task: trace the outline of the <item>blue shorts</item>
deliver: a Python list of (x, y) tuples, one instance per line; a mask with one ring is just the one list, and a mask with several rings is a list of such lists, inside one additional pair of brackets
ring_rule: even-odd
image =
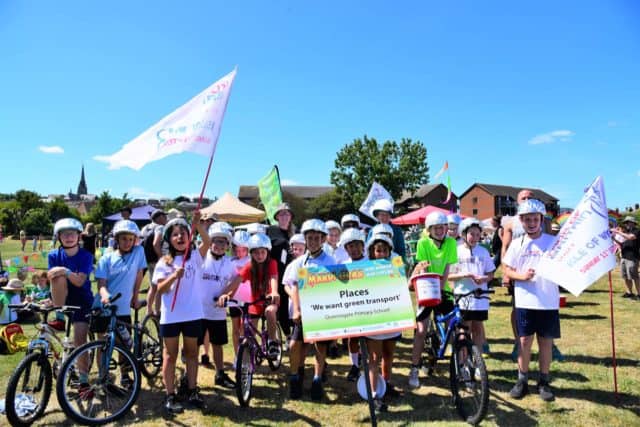
[(518, 337), (531, 336), (535, 334), (539, 337), (553, 339), (560, 338), (560, 322), (558, 310), (544, 310), (520, 308), (515, 308), (516, 320), (516, 326)]
[(198, 320), (189, 321), (166, 324), (160, 324), (160, 333), (161, 337), (166, 338), (178, 337), (181, 333), (185, 337), (200, 338), (203, 334), (202, 322), (199, 318)]
[(209, 342), (213, 345), (224, 345), (228, 343), (227, 320), (218, 320), (202, 319), (202, 334), (198, 340), (198, 345), (202, 345), (204, 342), (204, 337), (207, 332), (209, 333)]

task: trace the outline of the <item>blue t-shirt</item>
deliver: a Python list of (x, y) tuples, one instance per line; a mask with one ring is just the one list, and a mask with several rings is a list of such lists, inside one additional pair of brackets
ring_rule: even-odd
[(105, 279), (108, 292), (113, 296), (118, 293), (122, 294), (117, 303), (118, 308), (117, 315), (121, 316), (125, 315), (129, 315), (131, 311), (129, 303), (133, 295), (136, 276), (139, 271), (145, 269), (147, 265), (143, 247), (141, 246), (134, 246), (131, 252), (123, 255), (118, 251), (111, 252), (101, 257), (98, 263), (95, 274), (95, 279)]
[(68, 295), (65, 304), (79, 306), (86, 309), (90, 309), (93, 299), (89, 275), (93, 270), (93, 255), (81, 247), (74, 256), (68, 256), (63, 248), (58, 248), (48, 253), (48, 269), (55, 267), (66, 267), (74, 273), (84, 273), (87, 277), (85, 281), (81, 287), (77, 287), (67, 280)]

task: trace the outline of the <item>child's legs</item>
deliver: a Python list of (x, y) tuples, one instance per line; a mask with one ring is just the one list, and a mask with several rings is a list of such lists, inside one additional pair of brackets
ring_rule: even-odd
[(192, 389), (196, 387), (197, 383), (198, 359), (197, 361), (198, 352), (197, 337), (188, 337), (183, 335), (183, 340), (184, 354), (186, 363), (186, 367), (189, 389)]
[(203, 354), (207, 356), (208, 357), (209, 356), (210, 340), (209, 336), (209, 332), (207, 329), (204, 333), (202, 348), (203, 346)]
[(270, 340), (276, 340), (276, 321), (278, 309), (278, 305), (272, 304), (265, 309), (265, 315), (267, 322), (267, 327), (268, 335)]
[(539, 350), (539, 365), (540, 373), (545, 374), (549, 374), (552, 357), (552, 350), (553, 338), (545, 338), (538, 335), (537, 338)]
[(533, 341), (533, 335), (519, 337), (520, 350), (518, 356), (518, 367), (520, 372), (527, 373), (529, 370), (529, 366), (531, 354), (531, 349)]
[(386, 381), (389, 381), (391, 377), (393, 361), (396, 344), (395, 339), (391, 339), (382, 341), (382, 374)]
[(367, 339), (367, 347), (369, 354), (368, 360), (369, 362), (369, 377), (371, 385), (372, 392), (374, 395), (377, 388), (378, 379), (379, 371), (379, 362), (382, 356), (382, 341), (378, 340), (371, 339)]
[(423, 350), (427, 327), (426, 326), (429, 319), (429, 314), (424, 319), (420, 319), (424, 316), (421, 315), (417, 322), (417, 327), (415, 331), (414, 341), (413, 345), (412, 354), (412, 365), (418, 365), (420, 361), (421, 355)]
[(175, 370), (178, 351), (178, 336), (174, 337), (163, 337), (164, 348), (163, 355), (163, 359), (162, 372), (163, 380), (167, 394), (173, 394), (175, 391)]
[(53, 305), (57, 307), (65, 305), (66, 300), (68, 293), (67, 282), (67, 278), (64, 276), (59, 276), (51, 281), (51, 297)]
[(473, 320), (475, 321), (471, 321), (471, 328), (470, 328), (472, 336), (473, 343), (477, 346), (479, 350), (482, 350), (482, 345), (484, 344), (485, 340), (484, 324), (483, 321)]
[(324, 369), (328, 345), (330, 341), (322, 341), (320, 342), (316, 342), (315, 345), (316, 353), (315, 358), (314, 377), (320, 377)]
[(241, 326), (241, 317), (231, 317), (232, 331), (232, 341), (234, 350), (234, 354), (238, 355), (237, 354), (237, 352), (239, 345), (239, 341)]
[[(75, 349), (87, 342), (87, 338), (89, 327), (88, 322), (73, 322), (73, 337)], [(85, 353), (78, 361), (78, 369), (80, 373), (88, 373), (89, 363), (88, 354)]]

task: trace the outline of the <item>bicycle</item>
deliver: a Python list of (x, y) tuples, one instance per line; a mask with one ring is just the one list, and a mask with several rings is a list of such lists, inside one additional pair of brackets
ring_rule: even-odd
[[(41, 322), (36, 325), (38, 336), (30, 340), (24, 357), (18, 365), (8, 381), (5, 402), (6, 415), (11, 425), (16, 426), (25, 426), (31, 424), (44, 413), (50, 397), (52, 386), (52, 377), (58, 373), (59, 366), (65, 362), (74, 348), (73, 343), (70, 339), (71, 322), (68, 316), (81, 307), (67, 306), (57, 307), (31, 302), (26, 302), (21, 304), (9, 305), (9, 308), (18, 311), (33, 311), (41, 314)], [(58, 336), (55, 329), (48, 325), (47, 320), (49, 313), (60, 309), (67, 317), (65, 325), (65, 337), (61, 340)], [(15, 401), (19, 400), (17, 409)], [(35, 396), (42, 393), (39, 399)], [(50, 357), (54, 362), (49, 362)], [(69, 379), (75, 381), (74, 377)]]
[(254, 326), (248, 311), (249, 306), (268, 303), (269, 300), (263, 298), (256, 301), (242, 304), (236, 300), (230, 299), (226, 301), (225, 306), (239, 307), (242, 312), (243, 333), (240, 337), (240, 342), (236, 357), (235, 388), (240, 405), (244, 407), (248, 406), (250, 400), (252, 396), (252, 386), (253, 376), (257, 367), (261, 365), (264, 360), (267, 360), (269, 366), (272, 371), (277, 371), (280, 367), (282, 362), (283, 346), (283, 335), (279, 324), (276, 324), (276, 335), (277, 355), (274, 357), (269, 357), (267, 348), (268, 346), (268, 335), (267, 331), (266, 318), (262, 315), (260, 329)]
[[(123, 417), (137, 400), (141, 385), (141, 375), (136, 358), (122, 342), (130, 341), (118, 329), (117, 306), (113, 304), (122, 294), (117, 294), (99, 308), (92, 309), (91, 316), (96, 317), (102, 315), (109, 318), (109, 324), (104, 338), (82, 345), (73, 351), (63, 365), (59, 373), (56, 391), (60, 406), (67, 416), (79, 423), (89, 425), (98, 425), (115, 421)], [(87, 373), (86, 381), (76, 385), (67, 381), (72, 374), (74, 364), (94, 355), (98, 363), (91, 364)], [(121, 381), (116, 381), (119, 373)], [(116, 337), (121, 340), (116, 343)]]
[(454, 309), (447, 314), (435, 316), (435, 326), (432, 318), (427, 325), (427, 334), (425, 338), (426, 350), (426, 356), (422, 359), (423, 369), (426, 365), (429, 375), (433, 375), (434, 369), (438, 360), (444, 360), (447, 346), (451, 344), (451, 351), (449, 372), (450, 378), (450, 388), (452, 393), (453, 403), (461, 417), (467, 422), (474, 425), (479, 423), (485, 418), (488, 407), (489, 390), (487, 369), (480, 350), (473, 343), (467, 327), (463, 323), (461, 310), (458, 303), (461, 299), (472, 295), (477, 298), (488, 298), (481, 295), (495, 293), (492, 289), (487, 290), (477, 289), (464, 294), (454, 295), (455, 299)]
[(139, 306), (134, 312), (134, 321), (132, 326), (133, 336), (133, 354), (137, 362), (141, 372), (148, 380), (152, 380), (160, 373), (162, 366), (162, 350), (163, 346), (162, 339), (159, 332), (160, 328), (158, 318), (150, 313), (146, 315), (141, 323), (139, 321), (139, 310), (147, 306), (147, 300), (139, 301)]

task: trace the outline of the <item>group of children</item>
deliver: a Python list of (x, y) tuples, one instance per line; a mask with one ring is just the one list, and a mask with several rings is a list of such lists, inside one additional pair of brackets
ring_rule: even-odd
[[(225, 303), (242, 288), (255, 300), (269, 297), (266, 307), (252, 305), (248, 313), (253, 322), (265, 316), (269, 336), (268, 357), (275, 357), (280, 349), (276, 333), (279, 303), (286, 300), (289, 360), (289, 395), (292, 400), (303, 396), (304, 368), (309, 345), (304, 344), (297, 271), (302, 268), (404, 256), (404, 247), (395, 246), (402, 238), (400, 229), (390, 223), (392, 204), (377, 203), (372, 212), (379, 222), (365, 237), (357, 215), (345, 215), (340, 222), (311, 219), (303, 223), (299, 234), (290, 235), (287, 246), (290, 257), (281, 278), (276, 260), (271, 256), (272, 240), (261, 231), (251, 235), (244, 230), (235, 231), (227, 223), (202, 220), (200, 213), (194, 211), (193, 224), (199, 237), (197, 246), (185, 218), (174, 218), (163, 226), (162, 237), (168, 251), (158, 260), (150, 281), (156, 298), (160, 298), (159, 323), (164, 345), (162, 375), (166, 393), (163, 410), (171, 414), (182, 413), (185, 400), (190, 406), (203, 407), (204, 401), (197, 385), (199, 347), (203, 347), (202, 363), (209, 364), (209, 346), (216, 370), (215, 384), (233, 388), (234, 382), (224, 371), (223, 346), (228, 343), (227, 317), (231, 317), (233, 349), (237, 350), (241, 327), (240, 310), (225, 308)], [(94, 303), (104, 303), (117, 293), (122, 294), (118, 319), (131, 324), (131, 310), (139, 307), (140, 288), (147, 266), (143, 247), (139, 245), (140, 231), (134, 221), (122, 220), (115, 224), (113, 231), (116, 249), (103, 255), (98, 261), (94, 274), (99, 290), (94, 298), (89, 277), (94, 270), (93, 255), (80, 247), (81, 222), (67, 218), (55, 223), (54, 235), (60, 246), (48, 254), (48, 273), (38, 276), (38, 292), (32, 296), (36, 301), (50, 298), (53, 305), (76, 305), (82, 308), (72, 316), (75, 346), (87, 342), (88, 315)], [(475, 218), (462, 219), (432, 212), (425, 220), (425, 232), (417, 244), (416, 265), (412, 275), (428, 272), (441, 275), (443, 301), (435, 308), (418, 307), (408, 386), (419, 388), (419, 371), (427, 321), (433, 312), (447, 314), (453, 307), (452, 294), (461, 294), (477, 288), (486, 289), (495, 269), (489, 252), (478, 244), (483, 230)], [(547, 401), (553, 397), (549, 385), (550, 342), (559, 336), (557, 287), (535, 275), (535, 265), (551, 240), (540, 229), (544, 208), (539, 201), (529, 200), (517, 212), (526, 232), (517, 245), (512, 245), (504, 256), (505, 275), (515, 280), (517, 327), (520, 349), (518, 382), (511, 395), (517, 399), (525, 394), (532, 335), (537, 335), (541, 353), (540, 394)], [(398, 396), (392, 375), (395, 348), (401, 333), (366, 336), (374, 403), (377, 411), (387, 410), (388, 400), (377, 391), (380, 375), (386, 383), (386, 396)], [(483, 324), (488, 317), (489, 302), (469, 296), (461, 302), (462, 315), (476, 345), (488, 351)], [(327, 375), (326, 360), (330, 342), (315, 342), (314, 372), (309, 394), (312, 400), (322, 400)], [(355, 381), (360, 375), (360, 355), (358, 339), (349, 339), (347, 345), (352, 366), (347, 375), (348, 381)], [(181, 353), (186, 367), (186, 375), (181, 385), (183, 396), (178, 396), (176, 388), (176, 362)], [(87, 384), (87, 372), (79, 366), (80, 387)], [(276, 214), (291, 211), (286, 204)], [(153, 313), (154, 301), (148, 301), (148, 307)], [(182, 335), (182, 353), (178, 343)]]

